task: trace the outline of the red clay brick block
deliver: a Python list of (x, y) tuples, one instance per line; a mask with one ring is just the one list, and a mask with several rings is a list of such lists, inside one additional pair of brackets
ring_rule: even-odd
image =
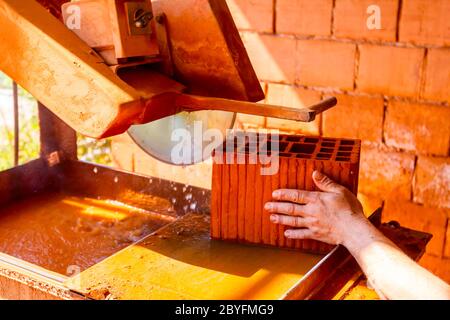
[(227, 0), (227, 3), (237, 27), (242, 30), (250, 30), (260, 32), (273, 32), (273, 0)]
[(438, 207), (446, 208), (450, 208), (450, 194), (449, 190), (450, 182), (450, 158), (419, 157), (417, 164), (414, 182), (413, 190), (415, 202)]
[(450, 145), (450, 108), (443, 106), (420, 104), (410, 104), (405, 102), (395, 101), (391, 101), (388, 105), (388, 109), (385, 125), (385, 141), (388, 146), (414, 151), (424, 154), (447, 155)]
[[(396, 41), (398, 0), (380, 0), (376, 1), (370, 0), (336, 0), (334, 15), (334, 35), (338, 37), (356, 39), (381, 40), (386, 41)], [(381, 11), (381, 29), (375, 29), (369, 30), (367, 22), (373, 12), (367, 13), (368, 9), (370, 5), (377, 5)]]
[(410, 202), (400, 201), (397, 199), (389, 199), (386, 202), (383, 214), (383, 221), (388, 222), (392, 220), (397, 221), (403, 226), (408, 228), (425, 232), (430, 233), (434, 236), (427, 247), (427, 252), (437, 256), (441, 256), (443, 252), (445, 238), (447, 218), (445, 211), (441, 209), (421, 206)]
[(450, 7), (450, 0), (435, 0), (431, 1), (427, 0), (408, 0), (403, 2), (400, 22), (399, 37), (401, 42), (407, 42), (424, 45), (450, 45), (450, 21), (449, 17)]
[(406, 153), (399, 153), (363, 144), (361, 154), (360, 190), (363, 194), (378, 196), (379, 198), (386, 199), (392, 197), (396, 197), (397, 199), (410, 200), (412, 191), (412, 183), (415, 159), (414, 155)]
[(450, 259), (447, 259), (434, 256), (429, 254), (425, 254), (420, 261), (420, 265), (422, 266), (434, 274), (448, 283), (450, 283)]
[(312, 86), (335, 87), (343, 89), (352, 89), (354, 84), (354, 67), (356, 46), (353, 44), (322, 40), (299, 40), (297, 51), (297, 83), (303, 85)]
[(312, 35), (327, 36), (331, 34), (331, 23), (333, 0), (316, 0), (312, 1), (308, 0), (277, 0), (277, 22), (276, 27), (277, 33), (307, 35)]
[(373, 98), (362, 96), (337, 95), (338, 102), (337, 106), (327, 111), (323, 115), (323, 134), (327, 136), (336, 136), (346, 138), (355, 138), (374, 142), (381, 143), (384, 112), (384, 102), (382, 98)]
[(426, 74), (426, 81), (423, 94), (424, 98), (437, 101), (450, 101), (450, 49), (430, 49), (428, 55)]
[[(321, 93), (315, 91), (302, 89), (293, 86), (278, 84), (268, 84), (267, 103), (269, 104), (297, 108), (305, 108), (321, 101)], [(272, 129), (273, 128), (286, 132), (316, 135), (320, 135), (320, 115), (315, 121), (308, 123), (304, 123), (293, 121), (284, 120), (272, 118), (267, 118), (267, 127)]]
[[(310, 190), (317, 190), (312, 179), (313, 170), (318, 170), (326, 174), (356, 194), (358, 185), (360, 142), (356, 140), (348, 140), (303, 136), (284, 135), (278, 136), (260, 136), (259, 146), (272, 144), (275, 139), (279, 139), (279, 170), (273, 175), (263, 175), (261, 171), (262, 164), (251, 164), (250, 158), (258, 153), (255, 144), (251, 144), (247, 134), (245, 145), (235, 145), (236, 152), (226, 152), (225, 147), (216, 150), (214, 158), (212, 183), (211, 216), (211, 237), (216, 239), (302, 250), (307, 252), (322, 253), (329, 252), (333, 246), (316, 241), (289, 240), (284, 237), (286, 227), (272, 224), (270, 220), (270, 213), (264, 210), (264, 204), (272, 200), (272, 191), (283, 188)], [(235, 164), (239, 156), (247, 160), (245, 164)], [(235, 163), (230, 163), (227, 159), (233, 159)]]
[(419, 95), (421, 71), (424, 54), (424, 50), (415, 48), (404, 48), (389, 46), (365, 45), (360, 45), (360, 55), (359, 70), (357, 80), (357, 88), (362, 91), (372, 93), (378, 93), (395, 96), (410, 96), (415, 97)]
[(297, 45), (295, 39), (269, 35), (261, 35), (253, 33), (242, 32), (241, 35), (251, 60), (253, 66), (260, 80), (278, 82), (293, 83), (295, 79), (296, 61), (296, 49)]

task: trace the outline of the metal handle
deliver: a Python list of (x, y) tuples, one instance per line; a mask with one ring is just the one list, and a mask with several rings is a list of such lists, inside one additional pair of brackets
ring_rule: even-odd
[(317, 115), (333, 107), (337, 104), (337, 99), (334, 97), (323, 101), (310, 107), (299, 109), (280, 106), (239, 101), (223, 99), (186, 95), (182, 93), (176, 100), (176, 105), (181, 109), (185, 111), (213, 110), (224, 111), (260, 116), (305, 122), (309, 122), (314, 121)]

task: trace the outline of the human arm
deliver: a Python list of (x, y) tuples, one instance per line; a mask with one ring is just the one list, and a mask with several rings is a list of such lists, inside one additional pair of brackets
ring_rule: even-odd
[(332, 244), (340, 244), (346, 247), (355, 258), (371, 284), (381, 297), (389, 299), (450, 299), (450, 286), (413, 261), (369, 222), (364, 215), (362, 206), (355, 196), (347, 189), (337, 184), (319, 172), (314, 172), (313, 178), (317, 186), (323, 192), (311, 192), (299, 190), (278, 190), (274, 192), (273, 197), (276, 202), (267, 203), (265, 208), (271, 213), (271, 222), (294, 227), (286, 231), (285, 236), (291, 239), (313, 239)]

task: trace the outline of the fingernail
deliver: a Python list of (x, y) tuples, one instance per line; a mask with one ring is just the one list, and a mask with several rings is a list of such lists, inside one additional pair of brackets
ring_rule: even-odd
[(266, 203), (265, 206), (265, 210), (270, 211), (274, 208), (273, 207), (272, 203)]
[(281, 194), (282, 193), (278, 190), (277, 190), (273, 192), (272, 195), (274, 198), (279, 198)]
[(313, 173), (313, 177), (317, 179), (321, 179), (325, 176), (320, 172), (318, 171), (314, 171)]
[(271, 215), (270, 217), (270, 221), (273, 223), (278, 223), (278, 216), (274, 215)]

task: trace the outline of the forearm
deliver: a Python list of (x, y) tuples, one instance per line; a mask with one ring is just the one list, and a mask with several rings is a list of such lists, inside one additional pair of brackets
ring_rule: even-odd
[(362, 205), (351, 192), (315, 170), (313, 174), (313, 181), (321, 192), (317, 192), (298, 190), (276, 190), (273, 194), (274, 202), (267, 203), (264, 208), (271, 213), (271, 222), (291, 227), (293, 228), (285, 231), (285, 236), (290, 239), (312, 239), (332, 244), (343, 244), (356, 259), (372, 285), (383, 298), (394, 299), (450, 299), (450, 288), (447, 284), (418, 265), (410, 259), (367, 220), (364, 215)]
[(450, 287), (444, 282), (417, 264), (413, 261), (379, 231), (367, 222), (358, 222), (355, 226), (358, 232), (354, 232), (344, 244), (355, 258), (373, 287), (380, 295), (390, 299), (450, 299)]

